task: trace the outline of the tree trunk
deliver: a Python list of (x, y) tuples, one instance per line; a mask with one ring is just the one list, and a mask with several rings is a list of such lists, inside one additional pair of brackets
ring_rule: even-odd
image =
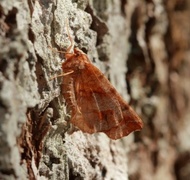
[[(190, 145), (189, 141), (190, 121), (190, 59), (190, 25), (189, 21), (190, 13), (189, 9), (190, 5), (189, 0), (154, 0), (150, 1), (140, 0), (85, 0), (29, 1), (1, 0), (0, 5), (0, 130), (0, 179), (82, 179), (147, 180), (151, 179), (186, 180), (190, 179)], [(72, 128), (69, 122), (70, 115), (66, 110), (65, 102), (60, 89), (62, 78), (51, 78), (62, 74), (61, 64), (64, 60), (64, 54), (57, 51), (65, 52), (70, 44), (69, 33), (75, 42), (75, 46), (84, 51), (92, 62), (106, 75), (122, 96), (135, 110), (143, 120), (144, 126), (143, 131), (133, 133), (119, 140), (112, 140), (102, 133), (88, 134)]]

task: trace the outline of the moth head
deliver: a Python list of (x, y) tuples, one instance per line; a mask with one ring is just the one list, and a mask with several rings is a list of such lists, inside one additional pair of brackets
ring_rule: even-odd
[(66, 52), (65, 55), (66, 60), (67, 59), (76, 58), (81, 57), (79, 56), (86, 54), (84, 52), (77, 48), (74, 48), (74, 52), (70, 53), (72, 52)]

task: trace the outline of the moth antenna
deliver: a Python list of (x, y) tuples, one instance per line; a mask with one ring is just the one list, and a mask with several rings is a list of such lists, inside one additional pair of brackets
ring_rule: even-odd
[(56, 50), (50, 46), (47, 47), (52, 51), (57, 53), (68, 54), (72, 54), (74, 53), (70, 53), (66, 51), (62, 51)]
[(69, 26), (68, 19), (65, 19), (65, 22), (68, 36), (71, 43), (71, 44), (67, 49), (66, 53), (70, 53), (70, 50), (73, 48), (74, 44), (73, 38), (71, 36), (69, 30)]

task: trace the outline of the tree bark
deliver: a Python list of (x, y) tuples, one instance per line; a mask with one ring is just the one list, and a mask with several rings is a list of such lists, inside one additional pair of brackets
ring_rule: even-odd
[[(150, 1), (140, 0), (123, 0), (119, 1), (99, 0), (87, 0), (27, 1), (4, 0), (0, 2), (0, 127), (0, 179), (115, 179), (146, 180), (150, 179), (185, 180), (190, 178), (190, 145), (189, 141), (190, 121), (190, 95), (189, 91), (190, 85), (189, 79), (190, 75), (190, 25), (189, 21), (190, 13), (189, 9), (190, 5), (189, 0), (154, 0)], [(62, 73), (61, 64), (64, 60), (64, 54), (56, 51), (65, 51), (71, 43), (68, 37), (68, 29), (77, 47), (87, 53), (89, 58), (109, 79), (119, 92), (130, 104), (143, 119), (144, 127), (142, 131), (133, 133), (120, 140), (111, 140), (103, 133), (88, 134), (75, 130), (71, 132), (68, 113), (60, 90), (61, 78), (50, 79)]]

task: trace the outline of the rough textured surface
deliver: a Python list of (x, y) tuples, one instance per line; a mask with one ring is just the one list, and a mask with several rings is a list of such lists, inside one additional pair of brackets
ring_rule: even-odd
[[(146, 180), (150, 179), (185, 180), (190, 179), (190, 145), (189, 141), (190, 123), (190, 95), (189, 91), (190, 85), (189, 81), (190, 71), (190, 25), (189, 21), (190, 13), (190, 5), (188, 0), (153, 0), (149, 1), (141, 0), (74, 0), (24, 1), (2, 0), (0, 4), (0, 137), (0, 179), (117, 179)], [(121, 140), (113, 141), (109, 139), (102, 133), (90, 135), (69, 128), (69, 116), (65, 109), (64, 100), (60, 94), (61, 78), (50, 80), (54, 76), (61, 74), (61, 63), (64, 59), (64, 55), (55, 51), (60, 50), (65, 51), (70, 43), (67, 28), (75, 42), (75, 45), (87, 53), (92, 62), (104, 72), (124, 98), (130, 102), (146, 124), (143, 131), (135, 133)]]
[(29, 11), (27, 3), (21, 3), (13, 1), (1, 1), (0, 5), (1, 9), (0, 24), (0, 42), (1, 46), (0, 53), (0, 179), (15, 179), (17, 176), (21, 179), (26, 179), (27, 176), (26, 167), (20, 166), (20, 155), (16, 137), (20, 136), (22, 124), (26, 121), (26, 111), (28, 107), (34, 107), (37, 103), (39, 99), (35, 72), (35, 64), (36, 58), (30, 41), (28, 35), (29, 30), (28, 23), (30, 18), (28, 12)]

